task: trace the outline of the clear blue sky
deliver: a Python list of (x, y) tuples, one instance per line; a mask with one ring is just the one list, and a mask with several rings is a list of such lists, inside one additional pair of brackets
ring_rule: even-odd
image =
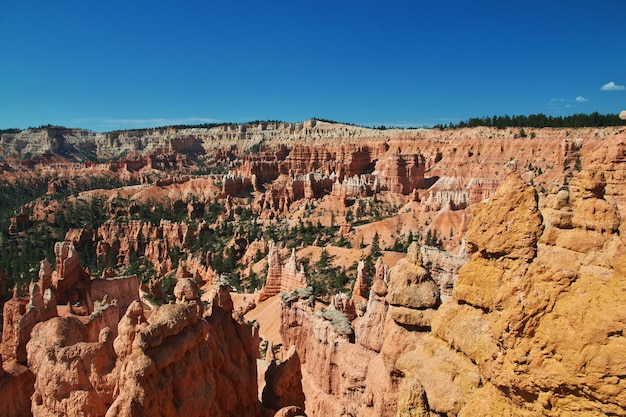
[(475, 116), (540, 113), (562, 115), (583, 112), (617, 113), (626, 107), (626, 0), (568, 1), (368, 1), (176, 1), (144, 0), (68, 1), (0, 0), (0, 128), (36, 126), (49, 123), (100, 131), (181, 123), (240, 122), (261, 119), (299, 121), (314, 117), (371, 125), (421, 126), (462, 120)]

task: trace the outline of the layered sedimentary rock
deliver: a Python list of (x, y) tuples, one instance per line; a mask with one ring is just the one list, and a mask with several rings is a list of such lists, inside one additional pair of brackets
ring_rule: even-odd
[(259, 297), (260, 301), (263, 301), (282, 292), (292, 291), (299, 288), (305, 288), (307, 285), (306, 277), (302, 265), (298, 268), (294, 249), (287, 264), (283, 265), (279, 249), (272, 240), (270, 242), (268, 256), (268, 269), (266, 281)]
[(362, 302), (367, 300), (369, 296), (369, 288), (368, 288), (364, 261), (360, 260), (357, 266), (357, 275), (353, 289), (352, 297), (356, 303)]
[(437, 284), (433, 281), (429, 273), (423, 266), (422, 256), (418, 245), (415, 241), (408, 249), (407, 257), (399, 262), (394, 269), (394, 273), (390, 275), (390, 290), (387, 296), (390, 317), (398, 324), (413, 329), (429, 329), (431, 317), (434, 311), (441, 303)]
[(248, 177), (243, 175), (225, 174), (222, 179), (222, 188), (221, 192), (219, 196), (223, 198), (227, 196), (235, 196), (241, 194), (245, 192), (249, 192), (251, 188), (254, 183), (251, 177)]
[(373, 170), (373, 163), (376, 156), (376, 150), (372, 150), (369, 146), (357, 146), (349, 144), (340, 146), (325, 146), (321, 147), (315, 146), (296, 145), (285, 159), (282, 170), (280, 171), (297, 174), (305, 174), (318, 171), (328, 176), (335, 172), (339, 179), (343, 180), (344, 178), (362, 174)]
[(56, 296), (59, 304), (65, 304), (79, 299), (79, 291), (84, 288), (84, 282), (89, 280), (89, 276), (78, 262), (78, 254), (74, 246), (73, 242), (67, 242), (57, 242), (54, 247), (56, 259), (56, 267), (52, 277), (52, 284), (55, 289)]
[(105, 223), (96, 230), (96, 256), (103, 265), (112, 266), (128, 264), (133, 253), (138, 256), (145, 256), (158, 272), (162, 275), (172, 270), (171, 253), (172, 248), (182, 249), (195, 238), (194, 230), (185, 223), (181, 223), (162, 220), (157, 226), (145, 221), (131, 221), (123, 224)]
[(336, 310), (341, 312), (346, 315), (346, 316), (349, 321), (353, 321), (357, 315), (356, 308), (353, 299), (344, 293), (337, 293), (331, 300), (329, 307), (332, 310)]
[(8, 417), (28, 417), (32, 416), (31, 407), (31, 396), (34, 392), (34, 385), (35, 377), (31, 371), (25, 366), (13, 363), (4, 365), (8, 369), (4, 370), (0, 365), (0, 390), (2, 397), (0, 404), (0, 415)]
[(459, 269), (469, 261), (464, 255), (458, 255), (432, 247), (420, 246), (421, 257), (421, 261), (423, 265), (428, 271), (437, 285), (439, 293), (442, 299), (450, 297), (457, 279)]
[[(269, 360), (269, 364), (264, 376), (265, 384), (262, 394), (262, 403), (266, 407), (277, 411), (282, 408), (292, 406), (304, 409), (305, 403), (305, 398), (302, 389), (302, 381), (301, 366), (298, 354), (293, 346), (287, 353), (285, 358), (282, 361), (278, 361), (274, 358)], [(272, 352), (271, 343), (268, 352)]]
[(88, 341), (88, 332), (85, 325), (77, 317), (60, 317), (38, 324), (33, 330), (32, 338), (28, 344), (28, 355), (29, 365), (36, 376), (35, 387), (31, 405), (33, 416), (52, 416), (56, 415), (77, 416), (87, 415), (96, 416), (104, 416), (107, 409), (113, 401), (113, 392), (115, 385), (115, 355), (113, 351), (113, 339), (109, 328), (102, 329), (96, 341)]
[(37, 323), (57, 316), (57, 301), (52, 286), (52, 272), (48, 262), (44, 259), (41, 263), (38, 282), (30, 284), (28, 297), (19, 297), (15, 292), (12, 299), (5, 303), (3, 313), (3, 324), (1, 354), (3, 361), (15, 360), (19, 363), (25, 364), (27, 360), (26, 351), (26, 345), (30, 338), (31, 331)]
[(119, 320), (130, 304), (134, 301), (139, 299), (139, 283), (136, 274), (129, 276), (125, 276), (93, 279), (89, 281), (85, 293), (85, 301), (87, 309), (90, 314), (96, 310), (96, 304), (102, 302), (102, 300), (109, 301), (114, 301), (115, 305), (119, 311), (117, 320)]
[(341, 201), (353, 200), (359, 198), (370, 196), (375, 192), (380, 192), (380, 185), (377, 176), (363, 175), (359, 176), (355, 175), (355, 176), (346, 178), (341, 182), (337, 179), (333, 184), (331, 194)]
[[(35, 326), (32, 338), (28, 345), (29, 362), (36, 376), (35, 393), (32, 398), (33, 416), (63, 415), (78, 416), (87, 414), (93, 416), (135, 416), (140, 415), (163, 416), (185, 415), (192, 416), (215, 415), (219, 416), (242, 415), (259, 416), (265, 414), (257, 396), (255, 360), (258, 353), (258, 341), (252, 328), (237, 322), (221, 306), (229, 304), (217, 297), (212, 300), (211, 313), (203, 317), (203, 306), (198, 297), (197, 287), (193, 281), (184, 279), (179, 281), (175, 289), (176, 303), (162, 306), (146, 318), (139, 302), (132, 302), (118, 326), (118, 336), (114, 340), (110, 328), (103, 326), (96, 341), (90, 341), (86, 326), (75, 317), (57, 318)], [(220, 287), (215, 294), (223, 294)]]
[(273, 218), (280, 214), (288, 213), (293, 203), (299, 200), (304, 199), (310, 200), (316, 198), (321, 198), (325, 195), (331, 193), (333, 185), (333, 177), (324, 176), (319, 174), (310, 173), (305, 175), (298, 175), (293, 177), (284, 175), (280, 177), (272, 184), (267, 186), (264, 194), (258, 194), (255, 200), (254, 205), (255, 210), (260, 214), (262, 218)]
[(378, 162), (376, 166), (381, 187), (400, 194), (408, 194), (417, 188), (424, 188), (425, 184), (424, 174), (425, 170), (425, 160), (423, 156), (418, 154), (404, 154), (396, 153), (385, 159)]
[(430, 192), (427, 200), (423, 204), (423, 211), (438, 211), (443, 209), (452, 210), (460, 210), (468, 207), (469, 203), (470, 195), (469, 191), (463, 190), (439, 190), (441, 191)]
[[(76, 187), (75, 177), (96, 174), (104, 178), (140, 179), (145, 186), (123, 191), (138, 202), (171, 197), (190, 219), (200, 219), (209, 199), (220, 192), (212, 182), (222, 175), (200, 179), (166, 172), (192, 166), (187, 154), (200, 152), (198, 145), (221, 148), (204, 161), (216, 162), (251, 180), (226, 184), (231, 194), (257, 192), (253, 208), (263, 219), (294, 220), (303, 212), (320, 215), (336, 209), (339, 217), (358, 206), (347, 200), (372, 196), (371, 205), (398, 205), (403, 212), (396, 226), (385, 220), (370, 228), (380, 230), (383, 243), (428, 223), (430, 231), (453, 223), (455, 245), (461, 241), (473, 205), (491, 197), (491, 204), (478, 206), (467, 239), (472, 261), (424, 246), (419, 250), (423, 258), (417, 263), (413, 253), (388, 272), (379, 262), (371, 292), (361, 271), (352, 298), (335, 296), (332, 307), (316, 313), (305, 301), (288, 301), (282, 313), (293, 325), (284, 329), (294, 344), (308, 350), (299, 363), (310, 415), (402, 415), (434, 413), (453, 415), (512, 415), (623, 414), (623, 313), (613, 306), (623, 305), (623, 244), (620, 211), (626, 204), (624, 193), (626, 151), (623, 128), (558, 130), (538, 128), (536, 138), (517, 137), (514, 129), (384, 131), (385, 139), (374, 142), (371, 130), (312, 121), (304, 124), (259, 124), (202, 129), (170, 129), (97, 135), (96, 154), (100, 157), (130, 151), (120, 162), (68, 164), (52, 155), (20, 164), (12, 161), (0, 165), (3, 178), (19, 178), (14, 173), (51, 175), (50, 192)], [(137, 293), (132, 280), (95, 280), (80, 271), (69, 242), (59, 246), (55, 281), (62, 303), (59, 310), (82, 315), (65, 323), (53, 318), (57, 331), (40, 333), (35, 347), (71, 358), (70, 365), (55, 365), (52, 380), (41, 379), (40, 390), (58, 380), (77, 386), (70, 405), (81, 411), (81, 394), (98, 409), (111, 406), (100, 377), (82, 374), (83, 361), (93, 368), (117, 329), (116, 321), (133, 299), (115, 291)], [(124, 224), (105, 223), (99, 230), (77, 229), (65, 236), (76, 248), (96, 242), (99, 262), (122, 269), (134, 254), (147, 257), (160, 275), (173, 272), (172, 249), (187, 250), (194, 233), (184, 225), (169, 223), (154, 225), (132, 221)], [(175, 278), (209, 282), (219, 281), (210, 268), (212, 255), (204, 254), (179, 262)], [(276, 260), (264, 294), (292, 289), (300, 271), (294, 258), (286, 265)], [(80, 159), (73, 130), (33, 137), (33, 144)], [(30, 301), (23, 297), (11, 311), (7, 346), (24, 346), (28, 327), (13, 331)], [(123, 400), (133, 408), (158, 382), (152, 368), (133, 362), (129, 365), (151, 375), (145, 387), (125, 389), (130, 395)], [(55, 208), (47, 205), (13, 221), (12, 233), (17, 237), (30, 221), (51, 221)], [(171, 308), (185, 319), (171, 321), (194, 329), (165, 337), (166, 341), (183, 334), (210, 338), (182, 307)], [(256, 253), (243, 235), (236, 235), (231, 243), (246, 265), (253, 265)], [(231, 312), (233, 306), (225, 287), (210, 292), (211, 309)], [(28, 136), (2, 136), (2, 152), (20, 154)], [(222, 218), (238, 215), (241, 202), (227, 194)], [(507, 181), (499, 193), (495, 191), (506, 175), (505, 162), (524, 182)], [(161, 335), (164, 323), (147, 316), (139, 320)], [(346, 224), (339, 230), (356, 247), (352, 232), (366, 229)], [(61, 395), (41, 393), (39, 413)], [(138, 204), (114, 210), (123, 217), (138, 213)], [(65, 346), (65, 332), (79, 334), (81, 342)], [(178, 290), (179, 299), (193, 300), (193, 290)], [(535, 194), (523, 183), (532, 183), (541, 194), (539, 212)], [(158, 372), (188, 377), (167, 365)], [(144, 359), (154, 353), (150, 348), (132, 351)], [(278, 398), (285, 398), (280, 380), (272, 388)], [(206, 223), (198, 227), (198, 234), (214, 232)], [(165, 390), (164, 398), (185, 399)], [(69, 413), (69, 403), (53, 409)], [(181, 351), (197, 353), (190, 343)], [(100, 341), (100, 329), (112, 328)], [(119, 381), (112, 370), (105, 379)], [(412, 215), (415, 223), (399, 225)], [(287, 375), (296, 375), (294, 361)], [(166, 382), (173, 392), (181, 387)], [(110, 269), (103, 277), (116, 278)], [(86, 394), (91, 383), (96, 394)], [(94, 353), (82, 360), (82, 351)]]
[[(420, 337), (420, 333), (410, 332), (404, 325), (400, 326), (389, 316), (388, 285), (406, 280), (406, 274), (394, 268), (390, 271), (378, 260), (367, 309), (363, 316), (350, 321), (347, 315), (341, 311), (324, 309), (317, 311), (312, 310), (312, 293), (302, 290), (282, 294), (281, 335), (286, 345), (294, 345), (302, 362), (303, 388), (306, 400), (305, 410), (309, 416), (337, 415), (384, 416), (396, 416), (396, 405), (401, 379), (393, 364), (403, 351), (414, 348)], [(401, 308), (410, 308), (406, 302)]]
[(593, 167), (575, 176), (570, 187), (556, 191), (546, 200), (545, 231), (534, 190), (514, 178), (506, 179), (491, 202), (477, 207), (466, 238), (474, 253), (472, 260), (460, 270), (452, 301), (442, 305), (431, 317), (432, 331), (415, 350), (402, 356), (396, 365), (409, 378), (416, 378), (423, 386), (431, 411), (462, 416), (513, 415), (620, 415), (626, 412), (623, 379), (626, 341), (619, 330), (626, 324), (626, 317), (620, 307), (625, 301), (623, 265), (626, 254), (625, 241), (616, 233), (619, 220), (615, 206), (603, 199), (603, 172)]

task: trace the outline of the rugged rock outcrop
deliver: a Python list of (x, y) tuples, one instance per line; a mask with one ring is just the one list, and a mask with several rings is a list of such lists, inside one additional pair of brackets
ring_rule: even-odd
[(299, 288), (303, 288), (307, 287), (306, 277), (301, 265), (299, 270), (294, 249), (287, 264), (283, 265), (281, 260), (280, 251), (273, 241), (269, 242), (269, 250), (267, 258), (268, 262), (268, 269), (266, 282), (259, 296), (259, 300), (263, 301), (282, 292), (288, 292)]
[(5, 370), (0, 365), (0, 390), (2, 398), (0, 402), (0, 415), (8, 417), (32, 417), (31, 406), (31, 397), (34, 392), (34, 385), (35, 377), (31, 371), (26, 367), (13, 362), (5, 364)]
[(626, 317), (619, 307), (625, 301), (623, 266), (626, 250), (623, 239), (616, 233), (617, 213), (615, 207), (603, 199), (603, 183), (601, 171), (593, 167), (575, 176), (569, 189), (558, 190), (546, 200), (545, 231), (534, 191), (514, 178), (506, 179), (490, 203), (478, 206), (466, 238), (474, 253), (470, 262), (461, 268), (452, 301), (443, 304), (431, 319), (432, 331), (415, 350), (402, 356), (395, 365), (409, 378), (416, 378), (423, 385), (431, 411), (462, 416), (513, 415), (620, 415), (626, 412), (623, 382), (626, 341), (619, 330), (626, 324)]
[(355, 303), (366, 301), (369, 297), (369, 289), (367, 283), (364, 261), (360, 260), (357, 266), (357, 275), (353, 289), (353, 292), (352, 296)]
[(310, 173), (305, 175), (291, 176), (281, 175), (272, 185), (267, 185), (264, 193), (257, 195), (254, 204), (256, 211), (259, 212), (262, 218), (273, 218), (280, 214), (288, 213), (293, 203), (299, 200), (306, 199), (320, 198), (331, 192), (333, 185), (333, 177), (323, 176), (319, 174)]
[(382, 187), (396, 193), (404, 194), (408, 194), (417, 188), (424, 188), (425, 184), (424, 174), (425, 170), (425, 160), (423, 156), (418, 154), (406, 154), (396, 153), (386, 159), (379, 161), (376, 166), (376, 172)]
[[(249, 366), (248, 356), (230, 357), (221, 338), (248, 346), (239, 331), (256, 331), (240, 324), (245, 307), (234, 309), (228, 288), (210, 267), (215, 258), (209, 250), (180, 261), (175, 269), (174, 250), (186, 251), (197, 236), (218, 233), (217, 224), (192, 227), (177, 223), (123, 222), (139, 212), (139, 202), (168, 200), (192, 222), (217, 215), (220, 222), (239, 218), (244, 202), (235, 194), (252, 192), (261, 230), (269, 218), (293, 225), (305, 215), (326, 225), (330, 212), (341, 218), (340, 237), (355, 247), (341, 252), (353, 256), (343, 267), (358, 259), (356, 246), (380, 230), (382, 246), (387, 247), (410, 231), (416, 236), (445, 227), (444, 247), (457, 249), (466, 229), (471, 260), (423, 246), (388, 271), (379, 261), (370, 291), (360, 265), (353, 297), (335, 296), (329, 309), (314, 309), (305, 289), (284, 295), (282, 337), (295, 347), (299, 360), (279, 365), (267, 385), (272, 411), (297, 413), (285, 388), (300, 372), (309, 415), (401, 415), (434, 413), (451, 415), (513, 415), (624, 414), (623, 312), (624, 233), (619, 212), (626, 208), (625, 130), (621, 127), (598, 129), (538, 129), (525, 139), (512, 129), (381, 131), (313, 121), (298, 124), (260, 123), (204, 129), (168, 129), (100, 134), (67, 129), (38, 130), (2, 136), (1, 158), (45, 152), (24, 162), (8, 159), (0, 164), (3, 181), (40, 177), (51, 193), (77, 187), (83, 178), (141, 180), (141, 186), (81, 193), (75, 201), (94, 195), (116, 200), (116, 192), (136, 203), (111, 208), (112, 221), (95, 230), (87, 228), (71, 230), (56, 250), (56, 272), (45, 273), (63, 318), (52, 317), (52, 300), (35, 285), (28, 297), (7, 303), (6, 345), (5, 366), (15, 358), (26, 364), (24, 347), (34, 325), (38, 336), (31, 342), (37, 370), (36, 413), (107, 412), (188, 412), (187, 395), (175, 379), (190, 380), (191, 404), (215, 399), (198, 385), (224, 386), (234, 390), (235, 368)], [(136, 309), (137, 278), (115, 276), (136, 255), (146, 257), (160, 276), (173, 273), (185, 285), (175, 290), (179, 302), (145, 314)], [(307, 285), (294, 253), (286, 266), (275, 249), (262, 298)], [(49, 196), (13, 219), (10, 232), (18, 241), (31, 223), (52, 221), (56, 208)], [(260, 239), (253, 243), (244, 231), (221, 242), (234, 249), (238, 263), (258, 275), (257, 250), (265, 251)], [(77, 262), (77, 250), (95, 243), (99, 265), (110, 267), (101, 280), (92, 278)], [(365, 198), (368, 216), (385, 217), (401, 210), (396, 219), (384, 219), (372, 226), (349, 224), (348, 214), (357, 217), (358, 198)], [(216, 162), (230, 170), (221, 192), (215, 183), (223, 174), (193, 178), (191, 168), (204, 173)], [(192, 283), (221, 284), (207, 294), (210, 308), (203, 313)], [(120, 355), (113, 365), (98, 355), (117, 347)], [(505, 175), (507, 163), (524, 181), (507, 179), (496, 193)], [(0, 382), (19, 374), (28, 380), (29, 371), (14, 373), (7, 365)], [(260, 404), (250, 402), (250, 410), (227, 408), (230, 413), (259, 412)], [(125, 157), (102, 164), (83, 160), (114, 157), (120, 153)], [(196, 370), (198, 362), (219, 368), (220, 377), (203, 368)], [(195, 158), (205, 147), (218, 149), (206, 158)], [(246, 384), (253, 372), (239, 372), (239, 379)], [(34, 324), (51, 318), (51, 330)], [(121, 316), (124, 333), (115, 338)], [(52, 363), (57, 357), (68, 358), (68, 364)], [(183, 365), (179, 371), (169, 360), (170, 356)], [(223, 204), (210, 201), (217, 195), (227, 200)], [(385, 259), (397, 259), (402, 255), (385, 253)], [(236, 402), (228, 392), (223, 401)], [(474, 207), (473, 223), (466, 227)]]
[(389, 314), (395, 322), (410, 329), (429, 329), (431, 317), (434, 311), (441, 303), (437, 284), (432, 279), (429, 273), (422, 265), (422, 257), (418, 244), (414, 241), (409, 247), (406, 258), (398, 262), (390, 277), (390, 290), (386, 297), (389, 304)]
[(235, 321), (223, 307), (229, 305), (224, 298), (228, 293), (217, 287), (217, 296), (209, 314), (203, 314), (203, 304), (199, 301), (197, 285), (191, 280), (183, 279), (178, 282), (174, 291), (177, 298), (176, 304), (163, 305), (146, 318), (140, 303), (136, 301), (130, 304), (118, 326), (118, 336), (113, 341), (112, 332), (108, 327), (101, 328), (97, 340), (91, 341), (85, 324), (76, 317), (56, 318), (35, 326), (28, 348), (29, 363), (36, 377), (32, 406), (34, 416), (62, 415), (75, 416), (136, 416), (140, 415), (163, 416), (185, 415), (194, 416), (216, 415), (220, 416), (241, 415), (260, 416), (266, 414), (257, 397), (255, 361), (258, 354), (258, 340), (252, 328)]
[(29, 284), (29, 297), (18, 297), (15, 291), (13, 298), (5, 303), (3, 313), (3, 324), (1, 354), (3, 361), (13, 360), (25, 365), (27, 360), (26, 345), (29, 341), (31, 332), (36, 324), (57, 316), (57, 302), (52, 286), (52, 272), (48, 262), (44, 259), (41, 263), (38, 282)]
[(353, 300), (347, 294), (343, 293), (337, 293), (331, 300), (329, 308), (332, 310), (336, 310), (341, 312), (346, 315), (346, 317), (349, 321), (353, 321), (357, 315), (356, 308)]
[(79, 292), (84, 289), (85, 282), (89, 280), (89, 276), (79, 263), (78, 255), (73, 242), (57, 242), (54, 247), (56, 259), (56, 267), (52, 276), (52, 285), (55, 289), (55, 293), (59, 304), (66, 304), (78, 300), (80, 297)]
[(426, 268), (438, 286), (439, 293), (442, 300), (450, 298), (457, 279), (460, 268), (468, 262), (468, 258), (461, 255), (457, 255), (433, 247), (421, 246), (420, 248), (422, 265)]
[(222, 179), (222, 189), (220, 195), (219, 193), (220, 198), (224, 198), (227, 196), (235, 196), (247, 192), (251, 191), (252, 186), (256, 183), (256, 178), (253, 178), (242, 175), (229, 174), (225, 174)]
[(28, 344), (28, 355), (29, 365), (35, 375), (35, 391), (32, 397), (32, 416), (53, 416), (57, 415), (76, 416), (104, 416), (107, 409), (113, 401), (113, 392), (115, 384), (113, 340), (110, 329), (106, 327), (99, 332), (99, 340), (88, 342), (88, 332), (85, 325), (76, 317), (57, 317), (51, 320), (37, 324), (33, 330), (32, 337)]
[(260, 415), (263, 409), (257, 399), (255, 360), (258, 353), (258, 343), (250, 328), (233, 320), (230, 313), (214, 305), (209, 316), (202, 318), (202, 307), (192, 282), (183, 279), (176, 285), (177, 303), (162, 306), (146, 320), (140, 306), (132, 304), (119, 326), (119, 335), (114, 344), (120, 375), (115, 393), (117, 397), (106, 415), (188, 415), (192, 416), (213, 415), (221, 416), (236, 415)]
[(389, 283), (401, 281), (402, 277), (394, 278), (395, 268), (389, 271), (379, 259), (366, 312), (363, 316), (355, 319), (351, 324), (346, 315), (340, 311), (322, 309), (315, 312), (312, 308), (312, 293), (298, 290), (292, 293), (282, 293), (281, 335), (286, 345), (294, 345), (302, 362), (303, 388), (307, 415), (312, 416), (333, 415), (396, 416), (396, 403), (401, 380), (394, 363), (403, 351), (414, 348), (421, 334), (411, 332), (391, 319), (387, 300)]
[[(285, 358), (280, 362), (275, 359), (271, 359), (264, 376), (265, 384), (262, 394), (262, 402), (265, 407), (270, 408), (277, 411), (282, 408), (290, 406), (294, 406), (304, 410), (305, 398), (302, 388), (302, 378), (300, 361), (297, 352), (293, 346), (287, 353)], [(271, 344), (267, 351), (272, 351)]]
[(470, 193), (468, 190), (439, 190), (437, 191), (430, 191), (427, 199), (423, 204), (422, 210), (427, 211), (438, 211), (443, 209), (452, 210), (459, 210), (469, 207)]
[(145, 256), (158, 272), (162, 275), (172, 270), (171, 252), (172, 248), (185, 249), (188, 242), (192, 242), (195, 237), (194, 231), (188, 224), (161, 220), (158, 225), (153, 225), (149, 222), (143, 221), (131, 221), (121, 224), (105, 223), (96, 230), (96, 255), (100, 263), (107, 266), (126, 265), (130, 262), (133, 253), (138, 256)]

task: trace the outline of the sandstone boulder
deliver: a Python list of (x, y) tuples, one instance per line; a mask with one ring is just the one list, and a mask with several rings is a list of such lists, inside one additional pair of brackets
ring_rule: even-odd
[(390, 304), (389, 313), (396, 323), (413, 328), (426, 329), (430, 327), (430, 320), (432, 313), (441, 303), (437, 284), (433, 281), (429, 273), (422, 265), (423, 259), (418, 243), (414, 242), (409, 247), (406, 258), (398, 262), (395, 267), (390, 270), (389, 277), (389, 290), (386, 301)]
[(114, 371), (115, 360), (110, 329), (104, 329), (100, 332), (99, 341), (88, 343), (88, 331), (76, 317), (56, 318), (38, 324), (33, 328), (32, 337), (27, 346), (29, 365), (36, 376), (35, 385), (35, 392), (32, 397), (32, 412), (34, 416), (66, 415), (71, 416), (104, 416), (113, 400), (113, 394), (115, 382)]

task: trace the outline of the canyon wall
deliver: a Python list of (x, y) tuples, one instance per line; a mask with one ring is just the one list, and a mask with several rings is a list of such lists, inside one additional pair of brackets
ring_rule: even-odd
[(616, 204), (605, 199), (605, 173), (598, 165), (574, 174), (568, 187), (555, 187), (539, 205), (538, 193), (514, 174), (507, 177), (490, 201), (476, 205), (466, 237), (471, 259), (461, 267), (449, 299), (441, 303), (439, 289), (423, 265), (435, 265), (444, 261), (413, 246), (406, 257), (387, 273), (379, 262), (365, 313), (351, 321), (342, 311), (313, 309), (312, 295), (303, 290), (282, 295), (281, 334), (286, 346), (293, 344), (301, 360), (307, 415), (336, 415), (382, 416), (443, 414), (451, 416), (514, 416), (621, 415), (626, 413), (624, 374), (626, 340), (622, 334), (626, 316), (620, 306), (624, 305), (626, 243), (620, 233), (621, 220)]
[(32, 407), (33, 416), (49, 416), (62, 414), (69, 416), (136, 416), (140, 415), (161, 416), (202, 416), (206, 415), (225, 416), (237, 415), (260, 416), (268, 415), (257, 397), (256, 359), (258, 355), (258, 340), (255, 329), (231, 317), (232, 307), (223, 297), (229, 297), (229, 292), (218, 288), (209, 304), (209, 310), (205, 312), (194, 281), (182, 278), (175, 287), (176, 303), (162, 305), (147, 318), (139, 301), (132, 302), (117, 326), (118, 336), (114, 338), (110, 327), (101, 327), (97, 341), (89, 340), (86, 326), (75, 317), (58, 317), (35, 326), (27, 348), (30, 367), (36, 376)]
[[(302, 364), (302, 384), (305, 397), (305, 410), (309, 416), (335, 415), (384, 416), (395, 416), (402, 375), (395, 368), (394, 363), (403, 352), (415, 348), (423, 334), (430, 326), (430, 318), (440, 302), (437, 286), (422, 265), (418, 247), (413, 245), (410, 256), (390, 270), (378, 261), (366, 311), (360, 318), (333, 308), (315, 310), (311, 290), (300, 290), (282, 294), (281, 335), (286, 346), (294, 345)], [(334, 306), (347, 304), (334, 302)]]

